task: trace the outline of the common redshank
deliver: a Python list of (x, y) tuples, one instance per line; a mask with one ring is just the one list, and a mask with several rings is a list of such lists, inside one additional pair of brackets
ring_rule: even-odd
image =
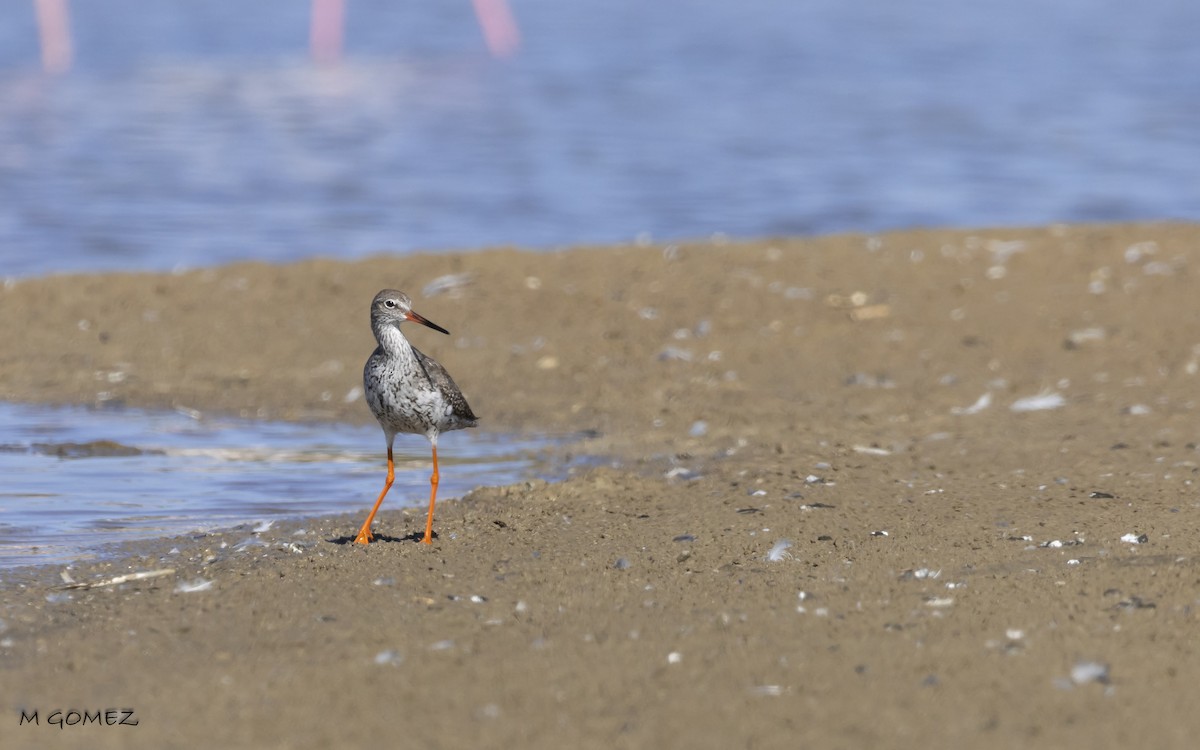
[(371, 307), (371, 327), (378, 345), (364, 367), (364, 389), (367, 403), (383, 429), (387, 443), (387, 475), (385, 484), (373, 508), (358, 533), (355, 542), (365, 545), (373, 540), (372, 521), (394, 481), (393, 444), (396, 433), (423, 434), (431, 443), (433, 464), (429, 507), (423, 542), (432, 545), (432, 528), (439, 477), (437, 454), (438, 437), (443, 432), (476, 426), (477, 419), (456, 384), (441, 365), (412, 346), (401, 331), (400, 325), (406, 321), (416, 322), (445, 334), (449, 332), (413, 311), (411, 299), (400, 291), (386, 289), (376, 294)]

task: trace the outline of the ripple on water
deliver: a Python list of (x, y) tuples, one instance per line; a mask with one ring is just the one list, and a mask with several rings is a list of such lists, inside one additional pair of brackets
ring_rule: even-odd
[[(375, 425), (299, 424), (202, 417), (176, 412), (116, 411), (6, 404), (0, 405), (0, 567), (63, 562), (91, 554), (104, 544), (221, 528), (268, 517), (314, 515), (369, 509), (381, 487), (385, 468), (383, 435)], [(506, 484), (528, 478), (533, 473), (532, 452), (549, 444), (549, 439), (520, 438), (481, 431), (459, 431), (443, 437), (438, 454), (442, 468), (438, 499), (459, 496), (479, 485)], [(396, 477), (386, 508), (427, 503), (430, 457), (427, 443), (418, 436), (401, 436), (396, 445)]]

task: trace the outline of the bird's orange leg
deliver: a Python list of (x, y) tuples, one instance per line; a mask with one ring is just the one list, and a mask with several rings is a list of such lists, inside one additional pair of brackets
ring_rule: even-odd
[(392, 446), (389, 445), (387, 451), (387, 475), (385, 484), (373, 508), (355, 538), (355, 543), (366, 545), (374, 539), (371, 529), (372, 522), (385, 497), (394, 481), (394, 467)]
[(437, 489), (439, 482), (439, 476), (436, 445), (432, 446), (433, 465), (433, 469), (430, 481), (431, 485), (431, 494), (425, 534), (422, 540), (423, 544), (432, 544), (432, 529)]

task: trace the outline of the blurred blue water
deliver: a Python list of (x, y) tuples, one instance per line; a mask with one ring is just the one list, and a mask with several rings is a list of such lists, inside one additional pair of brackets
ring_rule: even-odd
[[(69, 561), (109, 543), (210, 530), (279, 517), (369, 511), (384, 483), (385, 441), (379, 428), (328, 424), (313, 425), (212, 418), (197, 419), (181, 413), (54, 408), (0, 403), (0, 567)], [(533, 475), (529, 452), (544, 446), (544, 441), (465, 430), (444, 436), (439, 447), (440, 498), (459, 497), (478, 485), (510, 484)], [(428, 443), (419, 436), (402, 436), (397, 440), (395, 481), (383, 508), (422, 507), (428, 502), (430, 461)], [(91, 455), (100, 440), (143, 451), (136, 455)], [(346, 527), (346, 536), (358, 529)]]
[(1009, 0), (999, 4), (954, 0), (746, 0), (722, 3), (691, 0), (512, 0), (525, 45), (512, 61), (489, 59), (468, 0), (430, 3), (349, 0), (345, 63), (321, 70), (306, 60), (308, 3), (275, 1), (100, 0), (72, 3), (77, 63), (67, 76), (41, 74), (29, 0), (0, 2), (0, 276), (91, 269), (162, 269), (252, 258), (273, 260), (508, 244), (549, 247), (575, 243), (701, 237), (716, 232), (745, 236), (935, 226), (982, 226), (1127, 219), (1200, 219), (1200, 44), (1200, 3), (1177, 0)]

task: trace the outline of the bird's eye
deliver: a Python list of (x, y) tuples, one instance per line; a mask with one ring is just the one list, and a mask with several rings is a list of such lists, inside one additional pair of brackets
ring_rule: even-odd
[(384, 303), (385, 307), (390, 308), (394, 308), (397, 306), (397, 302), (393, 299), (387, 299)]

